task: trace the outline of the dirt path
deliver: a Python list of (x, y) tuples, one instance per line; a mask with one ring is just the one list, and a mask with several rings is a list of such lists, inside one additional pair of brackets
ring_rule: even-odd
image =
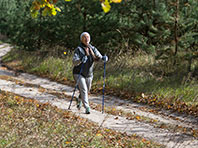
[[(195, 133), (198, 129), (198, 118), (191, 117), (186, 115), (181, 115), (165, 111), (153, 112), (151, 107), (134, 103), (131, 101), (124, 101), (118, 98), (110, 96), (105, 96), (105, 105), (108, 110), (113, 110), (118, 111), (123, 113), (114, 115), (110, 112), (102, 114), (95, 106), (101, 104), (102, 96), (90, 95), (90, 100), (92, 107), (91, 114), (89, 115), (84, 114), (84, 109), (77, 110), (75, 101), (72, 103), (71, 110), (73, 112), (80, 116), (88, 119), (95, 122), (104, 127), (109, 128), (129, 134), (135, 134), (137, 135), (164, 145), (170, 148), (198, 148), (198, 139), (192, 136), (194, 131)], [(68, 86), (32, 75), (24, 73), (20, 73), (16, 75), (14, 71), (11, 71), (7, 69), (0, 64), (0, 89), (6, 91), (12, 92), (19, 95), (30, 98), (38, 100), (41, 102), (47, 102), (58, 107), (62, 109), (67, 109), (69, 105), (69, 101), (71, 96), (73, 92), (73, 88)], [(3, 55), (10, 51), (11, 47), (7, 44), (2, 44), (4, 45), (0, 45), (0, 60)], [(188, 129), (190, 132), (183, 132), (181, 131)], [(165, 125), (166, 128), (161, 128)], [(77, 91), (76, 96), (79, 95)]]

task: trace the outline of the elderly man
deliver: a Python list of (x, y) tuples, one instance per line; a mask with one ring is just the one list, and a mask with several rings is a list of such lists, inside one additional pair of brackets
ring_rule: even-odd
[[(84, 108), (85, 106), (85, 112), (86, 114), (90, 114), (90, 108), (88, 98), (88, 93), (91, 88), (91, 86), (93, 78), (93, 71), (94, 61), (102, 61), (106, 62), (108, 61), (108, 57), (106, 56), (102, 56), (100, 52), (93, 46), (90, 43), (90, 34), (87, 32), (83, 32), (80, 36), (80, 45), (75, 49), (73, 59), (74, 68), (73, 69), (73, 75), (76, 82), (77, 82), (78, 79), (78, 86), (80, 93), (79, 97), (77, 100), (77, 108), (80, 109), (81, 107), (81, 103), (82, 101)], [(82, 71), (81, 69), (82, 67)]]

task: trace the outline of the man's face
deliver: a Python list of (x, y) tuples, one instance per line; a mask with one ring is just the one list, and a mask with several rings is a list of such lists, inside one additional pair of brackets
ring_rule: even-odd
[(82, 43), (86, 45), (87, 47), (89, 45), (90, 39), (89, 35), (85, 34), (82, 36)]

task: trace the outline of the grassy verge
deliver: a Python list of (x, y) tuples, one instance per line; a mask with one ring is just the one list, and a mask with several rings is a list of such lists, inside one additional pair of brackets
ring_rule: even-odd
[(145, 139), (140, 138), (135, 135), (129, 136), (123, 133), (119, 133), (111, 130), (102, 128), (93, 123), (79, 117), (67, 111), (61, 110), (48, 104), (40, 104), (36, 101), (18, 96), (11, 93), (1, 91), (0, 96), (0, 147), (105, 147), (134, 147), (139, 148), (146, 147), (162, 147), (154, 143)]
[[(106, 93), (109, 94), (118, 96), (124, 99), (129, 99), (133, 98), (134, 101), (144, 103), (161, 107), (168, 109), (172, 109), (181, 112), (186, 112), (194, 115), (198, 115), (198, 108), (197, 110), (198, 102), (198, 91), (197, 78), (190, 75), (191, 74), (186, 75), (184, 71), (185, 67), (175, 67), (175, 69), (170, 69), (169, 65), (164, 63), (156, 62), (152, 56), (146, 55), (141, 53), (136, 56), (125, 55), (112, 58), (111, 56), (107, 65), (106, 72)], [(4, 63), (15, 69), (22, 70), (27, 71), (25, 72), (35, 73), (41, 76), (44, 76), (63, 83), (73, 85), (72, 68), (72, 53), (68, 52), (65, 56), (63, 47), (58, 47), (48, 50), (42, 49), (36, 52), (29, 52), (21, 50), (14, 49), (8, 54), (3, 58)], [(103, 63), (96, 63), (95, 66), (94, 80), (92, 90), (94, 93), (103, 92), (101, 91), (103, 84)]]

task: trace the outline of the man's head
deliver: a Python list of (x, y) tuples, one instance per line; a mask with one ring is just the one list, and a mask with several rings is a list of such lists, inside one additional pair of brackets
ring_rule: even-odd
[(83, 32), (80, 36), (80, 40), (84, 45), (88, 46), (90, 41), (90, 34), (87, 32)]

